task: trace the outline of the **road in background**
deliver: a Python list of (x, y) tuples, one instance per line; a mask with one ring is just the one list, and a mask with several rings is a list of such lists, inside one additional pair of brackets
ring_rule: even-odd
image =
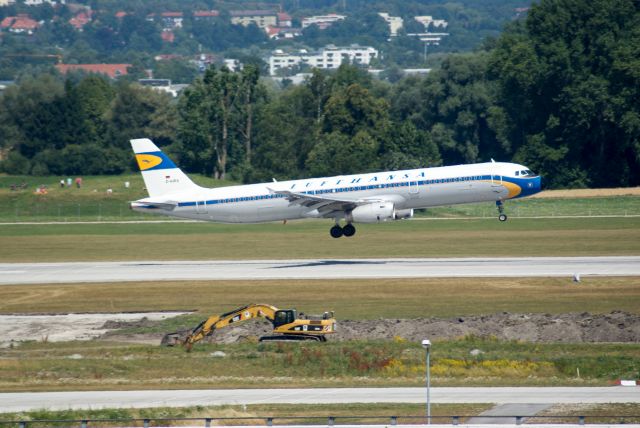
[[(261, 404), (273, 403), (282, 404), (383, 403), (424, 403), (426, 399), (425, 388), (326, 388), (304, 389), (253, 389), (112, 391), (56, 392), (28, 393), (0, 393), (0, 413), (26, 411), (40, 409), (59, 410), (70, 409), (181, 407), (224, 405)], [(431, 388), (431, 403), (494, 403), (498, 404), (521, 403), (539, 404), (572, 403), (640, 403), (640, 388), (616, 386), (614, 387), (453, 387)]]

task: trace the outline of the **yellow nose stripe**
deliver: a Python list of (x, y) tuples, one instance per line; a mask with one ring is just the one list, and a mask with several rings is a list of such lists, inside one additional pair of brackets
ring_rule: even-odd
[(137, 154), (136, 157), (137, 162), (140, 169), (142, 171), (152, 168), (162, 163), (162, 158), (154, 155), (146, 154)]
[(522, 192), (522, 188), (518, 185), (507, 181), (503, 181), (501, 184), (508, 190), (508, 198), (513, 198), (517, 196)]

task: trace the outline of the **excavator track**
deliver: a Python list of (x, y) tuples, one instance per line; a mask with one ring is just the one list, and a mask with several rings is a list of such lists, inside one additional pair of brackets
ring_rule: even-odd
[(326, 337), (322, 336), (317, 336), (302, 334), (298, 334), (294, 335), (282, 335), (266, 336), (260, 337), (259, 342), (298, 342), (305, 341), (326, 342)]

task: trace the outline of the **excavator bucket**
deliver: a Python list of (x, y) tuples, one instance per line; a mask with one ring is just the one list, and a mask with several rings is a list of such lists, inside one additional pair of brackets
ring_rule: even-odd
[(183, 345), (187, 338), (192, 334), (192, 330), (188, 330), (178, 331), (176, 332), (165, 334), (161, 341), (161, 346), (166, 346), (170, 347)]

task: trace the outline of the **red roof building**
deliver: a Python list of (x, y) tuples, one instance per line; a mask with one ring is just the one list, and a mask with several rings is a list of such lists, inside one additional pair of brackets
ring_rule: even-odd
[(181, 12), (164, 12), (160, 15), (163, 17), (174, 18), (181, 18), (183, 17), (183, 13)]
[(0, 28), (3, 29), (7, 29), (12, 25), (14, 20), (15, 20), (15, 17), (5, 17), (0, 23)]
[(205, 19), (214, 18), (219, 16), (219, 11), (215, 10), (199, 10), (201, 11), (196, 11), (193, 13), (193, 17), (197, 20), (201, 19)]
[(20, 15), (4, 18), (0, 24), (0, 28), (7, 30), (14, 33), (23, 33), (32, 34), (39, 25), (38, 22), (32, 19), (26, 14), (18, 14)]
[(91, 73), (104, 74), (114, 79), (128, 74), (127, 70), (132, 64), (57, 64), (55, 67), (60, 73), (65, 74), (71, 71), (82, 70)]
[(292, 25), (292, 18), (289, 14), (285, 13), (278, 13), (277, 16), (278, 21), (278, 25), (281, 27), (291, 27)]
[(87, 10), (79, 13), (75, 16), (69, 20), (69, 24), (73, 26), (77, 30), (81, 31), (85, 25), (91, 21), (92, 14), (92, 10)]
[(119, 11), (115, 13), (115, 17), (119, 19), (121, 19), (127, 16), (127, 12), (123, 11)]
[(170, 30), (163, 30), (161, 33), (161, 39), (165, 42), (169, 43), (173, 43), (175, 40), (175, 34)]

